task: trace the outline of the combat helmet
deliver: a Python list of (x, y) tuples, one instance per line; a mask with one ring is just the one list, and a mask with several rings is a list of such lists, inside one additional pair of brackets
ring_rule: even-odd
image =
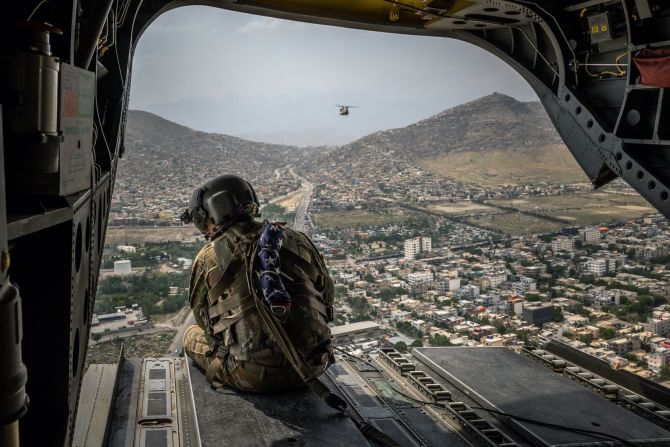
[(199, 231), (205, 234), (208, 220), (215, 226), (217, 233), (226, 229), (233, 223), (241, 218), (252, 218), (257, 215), (260, 207), (256, 193), (250, 183), (239, 175), (225, 174), (214, 178), (195, 190), (190, 198), (188, 208), (180, 215), (183, 223), (193, 223)]

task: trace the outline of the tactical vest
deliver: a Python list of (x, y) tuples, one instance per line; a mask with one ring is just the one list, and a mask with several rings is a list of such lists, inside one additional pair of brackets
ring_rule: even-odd
[[(250, 290), (249, 279), (258, 281), (256, 273), (247, 274), (257, 253), (257, 244), (263, 224), (250, 222), (231, 227), (222, 236), (212, 242), (218, 265), (207, 272), (208, 300), (208, 331), (228, 354), (241, 361), (253, 361), (264, 366), (287, 366), (287, 361), (260, 317)], [(301, 233), (287, 229), (280, 253), (284, 283), (293, 301), (291, 311), (283, 326), (294, 346), (311, 365), (323, 365), (329, 352), (331, 334), (327, 323), (333, 320), (333, 297), (325, 293), (325, 276), (327, 271), (323, 261), (309, 239)]]

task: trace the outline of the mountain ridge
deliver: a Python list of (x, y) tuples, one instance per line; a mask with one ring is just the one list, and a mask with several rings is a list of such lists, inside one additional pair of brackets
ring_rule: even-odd
[[(393, 135), (397, 137), (399, 133), (408, 132), (413, 134), (431, 132), (443, 138), (449, 137), (452, 141), (449, 146), (442, 146), (454, 150), (472, 150), (486, 146), (492, 148), (507, 148), (513, 139), (516, 145), (528, 146), (538, 144), (562, 143), (560, 138), (539, 101), (519, 101), (507, 95), (494, 93), (444, 110), (407, 126), (392, 128), (371, 133), (349, 143), (336, 146), (328, 145), (332, 151), (361, 144), (385, 135)], [(127, 132), (135, 130), (135, 120), (145, 121), (153, 118), (161, 129), (168, 123), (193, 135), (207, 135), (286, 147), (294, 145), (253, 140), (233, 135), (200, 131), (172, 121), (152, 112), (132, 109), (129, 113), (133, 119), (129, 119)], [(433, 140), (420, 144), (422, 155), (439, 155), (439, 153), (430, 153), (436, 148)], [(496, 133), (482, 135), (476, 129), (489, 129), (495, 127)], [(470, 125), (461, 122), (464, 115), (475, 118)], [(509, 127), (508, 131), (500, 132), (503, 126)], [(159, 139), (163, 134), (153, 135)], [(495, 107), (500, 109), (496, 114)]]
[[(161, 147), (161, 156), (170, 156), (163, 146), (173, 147), (176, 153), (183, 153), (186, 146), (203, 147), (209, 157), (216, 157), (219, 153), (212, 146), (221, 148), (225, 156), (240, 156), (246, 159), (262, 159), (277, 166), (294, 165), (302, 172), (309, 173), (324, 169), (341, 169), (346, 177), (365, 178), (370, 169), (384, 169), (384, 163), (391, 162), (426, 168), (432, 159), (442, 162), (447, 155), (463, 152), (473, 153), (506, 151), (522, 169), (524, 165), (537, 169), (538, 163), (533, 164), (531, 159), (543, 159), (561, 162), (569, 175), (574, 165), (575, 179), (581, 179), (583, 175), (557, 133), (539, 101), (523, 102), (496, 92), (445, 110), (408, 126), (375, 132), (342, 146), (301, 147), (252, 141), (229, 135), (202, 132), (172, 122), (150, 112), (130, 110), (128, 120), (127, 137), (130, 141), (155, 148)], [(449, 176), (449, 170), (444, 168), (431, 171), (441, 176)]]
[(459, 150), (506, 149), (514, 146), (523, 147), (562, 143), (540, 102), (522, 102), (503, 94), (494, 93), (455, 107), (447, 109), (437, 114), (405, 127), (376, 132), (332, 151), (358, 150), (364, 146), (375, 146), (392, 150), (398, 149), (394, 143), (403, 142), (413, 144), (415, 155), (408, 158), (425, 158)]

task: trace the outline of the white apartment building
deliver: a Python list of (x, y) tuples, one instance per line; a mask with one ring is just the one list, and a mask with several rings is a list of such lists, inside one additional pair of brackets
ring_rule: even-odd
[(586, 273), (597, 276), (602, 276), (608, 272), (608, 263), (606, 259), (602, 258), (590, 258), (585, 264), (585, 269)]
[(381, 331), (380, 326), (378, 323), (370, 321), (362, 321), (333, 327), (331, 330), (334, 344), (338, 345), (351, 343), (355, 340), (366, 340), (373, 339), (380, 335)]
[(523, 309), (523, 303), (524, 303), (523, 299), (513, 299), (509, 301), (508, 300), (508, 304), (511, 308), (515, 315), (522, 315)]
[(461, 300), (472, 300), (478, 297), (480, 293), (480, 288), (472, 284), (468, 284), (454, 292), (454, 298)]
[(586, 297), (590, 298), (596, 308), (599, 308), (604, 305), (608, 306), (612, 305), (619, 306), (621, 302), (620, 298), (622, 296), (619, 290), (610, 290), (603, 288), (596, 288)]
[(415, 285), (433, 281), (435, 275), (431, 272), (427, 272), (423, 271), (425, 272), (421, 272), (409, 273), (407, 276), (407, 280), (410, 285)]
[(641, 348), (641, 342), (639, 336), (636, 334), (632, 334), (625, 337), (608, 340), (607, 343), (607, 348), (612, 351), (616, 352), (616, 355), (621, 356), (624, 354)]
[(644, 330), (657, 334), (661, 336), (667, 336), (670, 332), (670, 319), (666, 320), (660, 319), (650, 319), (644, 323)]
[(584, 243), (588, 244), (592, 244), (596, 243), (600, 241), (601, 235), (599, 228), (596, 226), (589, 226), (579, 230), (579, 232), (581, 237)]
[(479, 295), (479, 296), (476, 301), (482, 305), (486, 307), (490, 307), (499, 302), (500, 302), (500, 296), (494, 293), (495, 294), (485, 294)]
[(411, 323), (411, 325), (418, 329), (421, 329), (424, 324), (425, 326), (426, 322), (424, 320), (420, 320), (420, 319), (418, 320), (413, 320)]
[(502, 273), (498, 273), (500, 274), (492, 274), (485, 277), (485, 278), (489, 280), (490, 286), (492, 288), (496, 288), (506, 281), (506, 274)]
[(670, 349), (666, 348), (658, 348), (653, 352), (649, 353), (647, 356), (647, 360), (649, 369), (657, 373), (659, 373), (662, 366), (670, 367)]
[(573, 238), (568, 237), (564, 236), (559, 236), (551, 242), (552, 250), (554, 253), (561, 251), (572, 251), (574, 248), (574, 242)]
[(527, 277), (523, 276), (519, 276), (519, 280), (511, 283), (511, 288), (514, 292), (518, 293), (522, 293), (530, 291), (536, 291), (536, 281), (532, 278)]
[(620, 339), (608, 340), (607, 343), (607, 348), (612, 351), (617, 355), (620, 356), (633, 350), (633, 340), (626, 338), (618, 338)]
[(457, 290), (461, 287), (461, 282), (460, 278), (455, 278), (453, 279), (435, 281), (434, 285), (435, 289), (438, 293), (443, 293), (452, 292)]
[(432, 251), (432, 245), (431, 238), (427, 237), (415, 237), (417, 238), (409, 239), (404, 241), (404, 258), (407, 260), (411, 260), (415, 259), (418, 254)]
[(437, 293), (442, 294), (447, 293), (449, 290), (449, 285), (448, 281), (440, 280), (433, 282), (433, 285), (434, 289)]

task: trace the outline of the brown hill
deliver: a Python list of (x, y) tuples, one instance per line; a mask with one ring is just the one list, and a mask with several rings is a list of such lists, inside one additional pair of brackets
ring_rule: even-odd
[(226, 135), (205, 133), (171, 122), (151, 113), (131, 110), (128, 115), (125, 143), (127, 149), (119, 164), (115, 194), (119, 208), (113, 210), (125, 215), (152, 215), (143, 209), (146, 205), (145, 195), (157, 196), (156, 202), (161, 204), (154, 213), (160, 217), (160, 210), (180, 210), (188, 200), (193, 189), (215, 176), (226, 173), (233, 173), (249, 179), (256, 187), (259, 197), (266, 199), (299, 189), (299, 181), (286, 173), (281, 179), (276, 178), (278, 170), (285, 168), (305, 150), (295, 147), (253, 142)]
[(401, 160), (421, 167), (439, 175), (473, 183), (494, 184), (506, 183), (515, 184), (542, 181), (553, 183), (569, 183), (587, 181), (585, 176), (559, 137), (542, 106), (539, 102), (521, 102), (504, 94), (495, 93), (444, 111), (410, 126), (378, 132), (341, 147), (314, 156), (306, 161), (310, 169), (335, 163), (345, 167), (349, 176), (365, 178), (369, 169), (383, 169), (383, 164), (391, 160)]
[(539, 102), (521, 102), (505, 95), (495, 93), (461, 105), (457, 106), (404, 128), (386, 130), (369, 135), (347, 145), (331, 149), (304, 149), (287, 146), (253, 142), (230, 136), (200, 132), (164, 119), (148, 112), (130, 111), (126, 130), (127, 158), (138, 162), (137, 170), (144, 169), (141, 162), (180, 159), (182, 165), (196, 166), (226, 159), (228, 169), (240, 169), (242, 174), (257, 178), (281, 166), (294, 165), (307, 174), (327, 170), (340, 173), (343, 181), (349, 178), (369, 178), (376, 172), (392, 169), (404, 170), (408, 165), (421, 167), (441, 176), (452, 177), (465, 182), (485, 184), (522, 184), (531, 182), (570, 183), (586, 181), (586, 177), (562, 142)]

